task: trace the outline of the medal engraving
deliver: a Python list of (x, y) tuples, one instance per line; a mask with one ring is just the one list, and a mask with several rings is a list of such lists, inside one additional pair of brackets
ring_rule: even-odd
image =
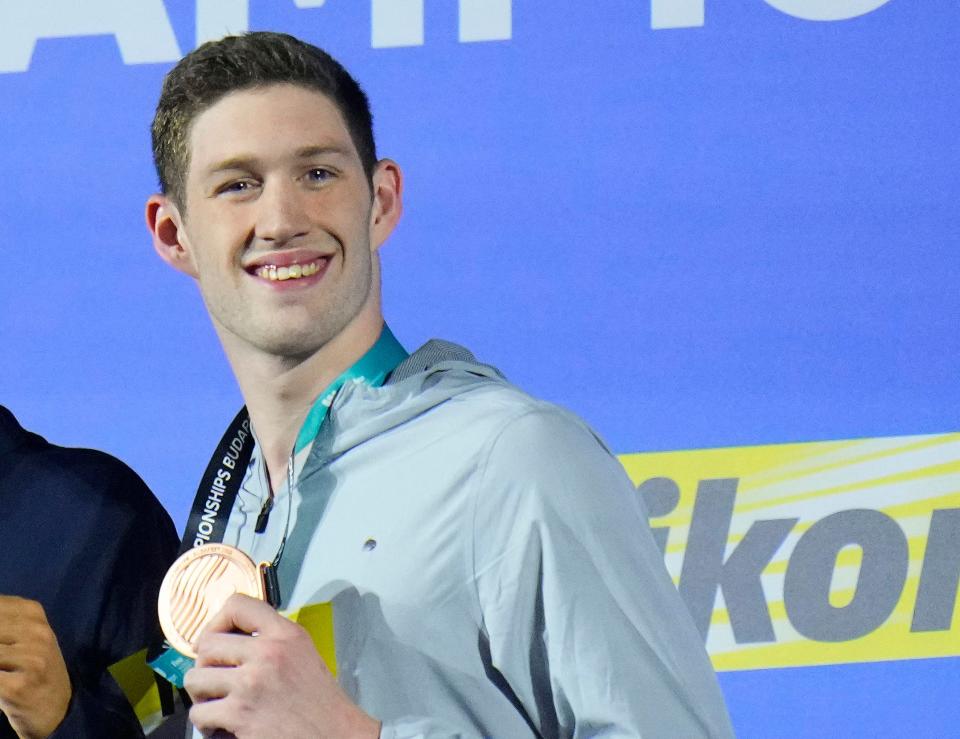
[(244, 552), (231, 546), (222, 544), (206, 544), (187, 551), (176, 560), (166, 574), (160, 588), (158, 606), (160, 625), (167, 640), (181, 654), (196, 659), (196, 654), (193, 645), (205, 626), (221, 609), (228, 598), (236, 592), (264, 600), (265, 595), (263, 578), (258, 567)]

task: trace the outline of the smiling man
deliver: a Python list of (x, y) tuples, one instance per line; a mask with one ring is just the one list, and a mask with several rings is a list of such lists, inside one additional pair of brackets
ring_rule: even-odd
[[(233, 495), (223, 499), (228, 519), (221, 534), (187, 530), (193, 543), (219, 539), (277, 567), (282, 612), (326, 601), (333, 603), (337, 676), (331, 674), (305, 630), (259, 600), (234, 595), (196, 641), (197, 665), (185, 675), (192, 723), (204, 735), (222, 730), (239, 737), (730, 736), (729, 721), (703, 645), (664, 568), (636, 492), (617, 461), (584, 423), (555, 406), (528, 397), (457, 345), (435, 340), (408, 356), (382, 321), (378, 251), (401, 217), (402, 177), (397, 163), (376, 157), (368, 101), (353, 79), (323, 51), (283, 34), (255, 33), (206, 44), (179, 62), (165, 81), (154, 124), (154, 151), (162, 192), (147, 201), (147, 220), (157, 251), (167, 263), (196, 280), (244, 397), (252, 436)], [(243, 438), (247, 415), (242, 412), (232, 428)]]

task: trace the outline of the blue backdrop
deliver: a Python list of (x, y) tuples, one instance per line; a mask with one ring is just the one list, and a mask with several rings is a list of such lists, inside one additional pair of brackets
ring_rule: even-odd
[[(0, 240), (8, 264), (0, 295), (0, 399), (27, 425), (61, 444), (102, 447), (133, 465), (182, 525), (200, 470), (241, 399), (193, 284), (157, 260), (142, 222), (143, 202), (155, 186), (148, 128), (162, 76), (202, 36), (239, 28), (286, 30), (326, 48), (356, 73), (373, 101), (380, 152), (401, 162), (407, 177), (406, 214), (383, 253), (386, 315), (408, 349), (433, 336), (456, 339), (530, 391), (575, 409), (619, 452), (957, 431), (960, 293), (958, 95), (960, 7), (955, 0), (426, 0), (167, 0), (1, 0), (0, 8)], [(720, 679), (742, 737), (959, 736), (958, 659), (724, 673)]]

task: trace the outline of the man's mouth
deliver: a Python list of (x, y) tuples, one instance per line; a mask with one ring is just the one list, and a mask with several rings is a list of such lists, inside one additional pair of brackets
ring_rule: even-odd
[(257, 267), (253, 273), (260, 278), (272, 281), (281, 281), (294, 280), (309, 277), (317, 273), (321, 269), (322, 263), (327, 259), (318, 259), (302, 264), (295, 264), (280, 266), (273, 264), (268, 264)]

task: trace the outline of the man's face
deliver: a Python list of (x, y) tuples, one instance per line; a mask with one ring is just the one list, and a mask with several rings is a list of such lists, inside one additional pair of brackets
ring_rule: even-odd
[[(388, 235), (396, 218), (385, 226), (382, 220), (382, 168), (375, 174), (373, 194), (352, 139), (336, 106), (324, 95), (300, 86), (282, 84), (231, 93), (196, 117), (190, 133), (190, 164), (186, 179), (183, 214), (173, 216), (180, 262), (174, 265), (196, 277), (205, 303), (225, 345), (246, 347), (277, 356), (305, 358), (342, 332), (360, 315), (379, 314), (379, 292), (372, 253)], [(387, 187), (396, 184), (394, 195), (399, 196), (399, 172), (387, 174)]]

